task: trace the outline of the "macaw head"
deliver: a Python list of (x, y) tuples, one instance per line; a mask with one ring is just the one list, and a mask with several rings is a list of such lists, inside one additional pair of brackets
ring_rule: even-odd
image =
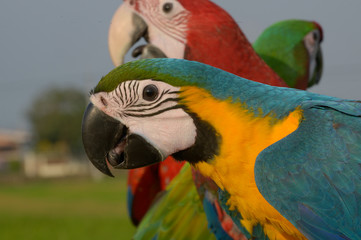
[[(207, 63), (207, 59), (225, 59), (222, 55), (229, 56), (235, 51), (231, 46), (235, 46), (234, 42), (238, 41), (240, 36), (245, 39), (243, 34), (237, 24), (229, 14), (217, 5), (208, 0), (125, 0), (113, 16), (109, 31), (109, 49), (112, 61), (117, 66), (124, 62), (124, 56), (128, 51), (140, 38), (144, 37), (148, 44), (137, 48), (133, 51), (133, 56), (137, 56), (141, 54), (145, 58), (163, 57), (196, 60), (202, 62)], [(216, 48), (221, 51), (215, 51)]]
[(280, 77), (286, 81), (288, 86), (303, 89), (305, 89), (319, 82), (322, 74), (323, 63), (322, 58), (321, 44), (323, 40), (323, 32), (322, 28), (317, 22), (302, 20), (292, 20), (294, 19), (277, 22), (266, 29), (263, 32), (254, 43), (253, 46), (257, 53), (264, 59), (266, 63), (274, 69)]
[[(200, 63), (174, 59), (145, 59), (124, 64), (112, 71), (101, 80), (91, 93), (90, 102), (83, 117), (82, 131), (83, 143), (87, 154), (92, 163), (101, 171), (107, 175), (111, 175), (106, 162), (115, 168), (126, 169), (136, 168), (159, 162), (171, 155), (178, 160), (186, 160), (192, 163), (200, 161), (207, 161), (217, 155), (219, 140), (219, 135), (208, 122), (201, 119), (188, 108), (192, 96), (201, 96), (197, 93), (191, 93), (194, 89), (202, 91), (200, 86), (209, 86), (207, 75), (212, 76), (221, 70)], [(187, 86), (193, 90), (184, 91)]]

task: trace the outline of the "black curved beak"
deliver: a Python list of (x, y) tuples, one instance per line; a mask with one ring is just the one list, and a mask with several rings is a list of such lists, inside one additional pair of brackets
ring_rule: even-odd
[(316, 54), (316, 60), (315, 58), (316, 64), (312, 77), (308, 83), (308, 87), (310, 87), (314, 85), (319, 84), (320, 80), (322, 76), (323, 68), (323, 59), (321, 47), (320, 45), (319, 48)]
[(90, 103), (87, 107), (84, 114), (82, 124), (82, 139), (86, 154), (95, 167), (103, 173), (109, 176), (113, 176), (108, 167), (108, 162), (113, 168), (126, 169), (137, 168), (153, 164), (162, 161), (163, 157), (161, 153), (142, 137), (136, 134), (129, 134), (127, 127), (117, 120), (109, 116)]

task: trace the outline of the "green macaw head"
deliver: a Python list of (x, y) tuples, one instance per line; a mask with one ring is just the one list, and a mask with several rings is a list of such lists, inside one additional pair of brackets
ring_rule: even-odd
[(288, 86), (296, 88), (305, 89), (319, 83), (322, 74), (323, 62), (322, 57), (321, 44), (323, 40), (323, 31), (321, 26), (317, 23), (313, 21), (299, 20), (285, 20), (276, 23), (270, 26), (266, 29), (264, 31), (253, 44), (254, 49), (262, 58), (281, 78), (285, 80)]
[[(197, 87), (206, 85), (206, 71), (216, 71), (220, 70), (200, 63), (171, 59), (149, 59), (126, 63), (112, 71), (102, 79), (91, 93), (89, 104), (83, 118), (82, 131), (83, 143), (88, 157), (97, 168), (107, 175), (112, 175), (107, 166), (107, 162), (114, 167), (124, 169), (136, 168), (162, 161), (171, 154), (179, 160), (196, 161), (204, 161), (212, 157), (217, 151), (218, 137), (214, 129), (206, 122), (198, 118), (196, 114), (190, 112), (181, 97), (182, 86), (192, 86)], [(201, 144), (206, 140), (207, 144)]]

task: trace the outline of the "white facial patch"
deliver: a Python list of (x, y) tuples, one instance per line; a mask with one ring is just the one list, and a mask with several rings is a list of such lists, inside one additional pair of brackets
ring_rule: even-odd
[(310, 81), (312, 77), (316, 67), (316, 59), (317, 53), (319, 49), (320, 45), (320, 31), (317, 29), (308, 33), (304, 38), (304, 44), (308, 52), (309, 58), (309, 79)]
[[(196, 128), (192, 118), (187, 114), (179, 103), (179, 94), (180, 88), (172, 86), (163, 82), (151, 80), (132, 80), (121, 83), (116, 89), (109, 93), (101, 92), (94, 94), (90, 97), (91, 102), (99, 109), (108, 115), (118, 120), (129, 129), (129, 134), (137, 134), (141, 136), (145, 139), (161, 152), (164, 158), (176, 152), (189, 148), (195, 143), (196, 135)], [(152, 98), (154, 89), (157, 89), (156, 97)]]
[(139, 10), (145, 22), (147, 23), (148, 27), (149, 42), (156, 46), (158, 48), (169, 58), (184, 58), (185, 47), (188, 27), (188, 21), (191, 13), (185, 9), (178, 1), (174, 0), (139, 0)]

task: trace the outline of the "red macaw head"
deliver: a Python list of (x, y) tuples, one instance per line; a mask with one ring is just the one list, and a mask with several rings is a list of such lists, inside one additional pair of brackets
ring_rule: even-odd
[(133, 52), (134, 57), (141, 55), (141, 58), (153, 58), (162, 57), (186, 59), (201, 62), (249, 79), (277, 86), (287, 86), (276, 73), (256, 54), (251, 45), (235, 21), (225, 10), (208, 0), (125, 0), (113, 16), (109, 31), (109, 49), (112, 61), (117, 66), (124, 62), (124, 57), (131, 47), (143, 36), (147, 44), (136, 48)]
[[(206, 63), (206, 58), (213, 58), (209, 55), (214, 55), (214, 58), (222, 58), (222, 52), (226, 55), (233, 53), (224, 50), (235, 44), (231, 43), (241, 37), (245, 38), (237, 24), (227, 12), (215, 4), (208, 0), (125, 0), (113, 16), (109, 31), (109, 49), (112, 60), (116, 66), (122, 64), (125, 55), (134, 43), (143, 37), (149, 44), (136, 48), (133, 52), (133, 56), (137, 56), (141, 54), (143, 58), (152, 57), (182, 58), (200, 61)], [(218, 49), (223, 51), (214, 51)]]

